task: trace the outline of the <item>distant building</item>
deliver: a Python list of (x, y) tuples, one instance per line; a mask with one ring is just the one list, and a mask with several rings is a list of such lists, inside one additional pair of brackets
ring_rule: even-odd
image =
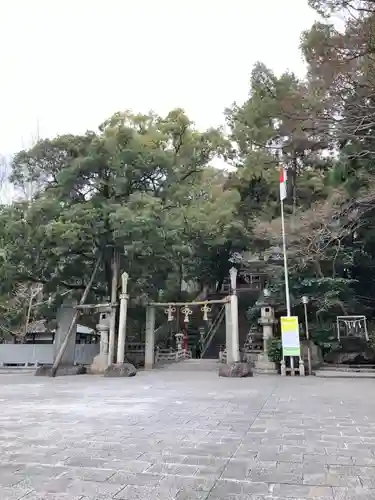
[[(55, 330), (48, 329), (46, 325), (47, 324), (46, 320), (40, 320), (30, 323), (27, 334), (25, 339), (12, 334), (9, 332), (2, 332), (2, 336), (1, 343), (16, 343), (39, 344), (52, 344), (54, 341)], [(99, 337), (94, 329), (77, 323), (76, 344), (90, 344), (99, 342)]]

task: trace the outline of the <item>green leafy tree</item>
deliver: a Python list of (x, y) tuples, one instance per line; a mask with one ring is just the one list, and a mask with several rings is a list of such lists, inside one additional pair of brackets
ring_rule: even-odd
[(38, 142), (31, 150), (19, 152), (13, 159), (13, 183), (22, 190), (31, 184), (35, 187), (32, 201), (19, 202), (3, 209), (0, 215), (3, 223), (0, 233), (4, 258), (3, 272), (5, 292), (11, 293), (12, 283), (31, 282), (44, 284), (46, 291), (67, 289), (80, 291), (84, 288), (98, 255), (102, 258), (101, 272), (93, 291), (100, 297), (109, 296), (112, 270), (111, 265), (115, 251), (121, 258), (121, 268), (127, 270), (131, 277), (131, 295), (138, 298), (156, 296), (159, 290), (164, 288), (170, 277), (216, 280), (212, 273), (216, 266), (207, 262), (206, 254), (211, 252), (213, 259), (221, 247), (230, 248), (235, 234), (239, 240), (246, 232), (244, 227), (234, 221), (239, 195), (225, 186), (225, 177), (209, 167), (211, 160), (218, 155), (225, 156), (229, 145), (219, 130), (197, 131), (182, 110), (176, 109), (163, 118), (153, 115), (116, 114), (101, 126), (98, 133), (90, 132), (82, 136), (66, 135)]

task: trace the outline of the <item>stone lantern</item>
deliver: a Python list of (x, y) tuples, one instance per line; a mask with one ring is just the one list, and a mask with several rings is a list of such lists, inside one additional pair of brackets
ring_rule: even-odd
[(108, 354), (109, 339), (108, 338), (110, 318), (109, 313), (102, 312), (100, 315), (99, 321), (97, 325), (96, 324), (96, 328), (100, 335), (100, 353), (107, 354)]
[(175, 334), (177, 349), (177, 351), (182, 351), (183, 343), (183, 337), (184, 337), (183, 333), (180, 332)]
[(261, 310), (261, 316), (258, 320), (258, 323), (262, 326), (263, 332), (263, 352), (259, 355), (254, 367), (256, 372), (275, 374), (277, 373), (276, 364), (268, 359), (268, 342), (273, 336), (273, 329), (277, 321), (274, 314), (274, 309), (275, 303), (268, 289), (265, 288), (261, 296), (258, 300), (256, 304)]
[(99, 354), (95, 357), (92, 364), (90, 368), (90, 373), (104, 373), (108, 366), (108, 359), (109, 337), (110, 315), (111, 310), (108, 308), (102, 307), (104, 308), (99, 308), (100, 314), (99, 321), (95, 328), (100, 336), (100, 350)]

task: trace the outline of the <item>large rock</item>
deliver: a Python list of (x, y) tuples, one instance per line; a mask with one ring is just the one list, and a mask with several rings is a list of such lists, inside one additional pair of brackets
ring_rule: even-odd
[(306, 368), (308, 365), (308, 349), (310, 346), (311, 360), (312, 368), (315, 369), (319, 368), (324, 362), (321, 350), (313, 341), (304, 339), (301, 342), (302, 357)]
[(219, 376), (222, 377), (240, 378), (251, 377), (253, 376), (252, 368), (250, 364), (245, 362), (236, 362), (231, 364), (221, 364), (219, 371)]
[(353, 364), (357, 365), (364, 364), (375, 364), (375, 350), (369, 345), (365, 339), (353, 337), (347, 337), (341, 339), (339, 347), (328, 353), (325, 357), (325, 362), (333, 364)]
[(111, 365), (106, 369), (104, 373), (104, 377), (132, 377), (136, 375), (137, 371), (135, 367), (130, 363), (123, 363), (121, 364), (115, 364)]
[(141, 356), (133, 355), (126, 355), (125, 358), (124, 362), (130, 364), (132, 364), (137, 370), (141, 368), (144, 368), (145, 364), (144, 355), (143, 353), (143, 358), (139, 357)]

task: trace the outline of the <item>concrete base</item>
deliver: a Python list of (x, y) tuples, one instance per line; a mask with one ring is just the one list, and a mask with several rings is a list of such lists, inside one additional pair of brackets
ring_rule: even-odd
[(106, 370), (108, 367), (108, 354), (100, 353), (98, 355), (94, 357), (93, 361), (89, 368), (89, 373), (92, 374), (104, 374)]
[(278, 371), (274, 362), (271, 362), (265, 354), (260, 354), (254, 365), (254, 371), (255, 373), (264, 374), (278, 374)]
[(236, 362), (229, 364), (222, 364), (219, 369), (219, 376), (222, 377), (234, 378), (238, 378), (253, 377), (252, 367), (249, 363), (241, 362)]
[[(57, 371), (55, 376), (64, 376), (79, 375), (86, 374), (87, 370), (85, 366), (80, 365), (74, 366), (64, 365), (66, 366), (60, 366)], [(36, 376), (52, 376), (52, 365), (44, 365), (37, 368), (34, 374)]]
[(104, 373), (104, 377), (134, 377), (137, 373), (137, 371), (133, 364), (128, 363), (124, 363), (122, 364), (115, 364), (111, 365), (106, 369)]

